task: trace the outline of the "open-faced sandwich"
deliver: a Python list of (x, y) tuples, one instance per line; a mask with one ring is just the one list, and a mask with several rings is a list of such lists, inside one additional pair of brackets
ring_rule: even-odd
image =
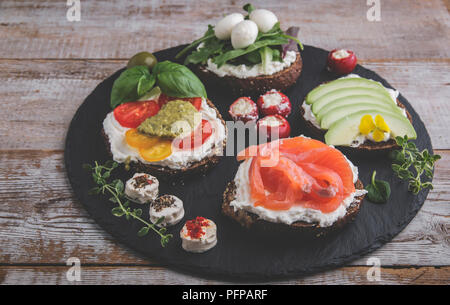
[(222, 155), (226, 139), (226, 130), (224, 121), (216, 108), (207, 98), (205, 89), (202, 83), (187, 67), (168, 61), (156, 63), (156, 59), (148, 54), (140, 53), (131, 59), (127, 68), (114, 83), (111, 94), (111, 106), (113, 110), (104, 119), (102, 132), (114, 161), (131, 165), (146, 173), (162, 174), (166, 176), (170, 175), (195, 171), (202, 171), (216, 164)]
[(296, 37), (292, 37), (297, 35), (298, 28), (291, 28), (286, 34), (280, 27), (277, 16), (270, 11), (263, 9), (255, 9), (252, 5), (248, 4), (243, 7), (249, 13), (245, 16), (239, 13), (228, 14), (214, 26), (210, 25), (203, 37), (193, 42), (179, 53), (176, 58), (180, 58), (187, 55), (184, 61), (185, 65), (194, 64), (193, 69), (200, 78), (205, 82), (219, 86), (236, 95), (244, 95), (256, 96), (272, 89), (285, 90), (296, 82), (302, 70), (302, 60), (297, 44), (303, 49), (303, 47)]
[(234, 180), (229, 183), (224, 194), (222, 209), (223, 213), (247, 228), (254, 227), (258, 229), (273, 231), (295, 231), (312, 233), (318, 235), (338, 228), (352, 220), (359, 210), (362, 200), (366, 193), (361, 182), (358, 178), (358, 170), (340, 151), (317, 140), (301, 136), (293, 138), (287, 138), (249, 147), (238, 155), (238, 160), (242, 160)]
[(412, 125), (411, 116), (397, 98), (400, 92), (384, 87), (381, 83), (361, 77), (355, 74), (351, 74), (321, 85), (309, 92), (301, 108), (301, 113), (309, 128), (318, 136), (323, 136), (326, 144), (337, 146), (345, 146), (368, 151), (374, 151), (387, 150), (396, 147), (395, 136), (406, 136), (410, 139), (416, 139), (416, 133)]

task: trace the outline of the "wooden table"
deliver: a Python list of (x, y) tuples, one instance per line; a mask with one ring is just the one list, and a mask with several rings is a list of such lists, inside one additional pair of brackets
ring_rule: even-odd
[[(239, 10), (246, 1), (222, 1), (212, 4), (206, 1), (95, 1), (81, 0), (81, 22), (69, 22), (66, 18), (66, 1), (21, 1), (1, 0), (0, 8), (0, 176), (0, 284), (72, 284), (66, 279), (67, 258), (78, 257), (82, 263), (81, 284), (141, 284), (206, 284), (219, 282), (176, 272), (139, 256), (116, 242), (93, 221), (74, 197), (66, 176), (63, 159), (64, 140), (68, 125), (77, 108), (98, 83), (124, 65), (129, 57), (141, 50), (154, 51), (189, 42), (203, 33), (207, 24), (216, 22), (222, 14)], [(381, 0), (381, 22), (369, 22), (365, 16), (369, 7), (364, 0), (342, 1), (306, 1), (264, 1), (264, 7), (273, 10), (282, 21), (282, 26), (298, 25), (302, 28), (299, 37), (303, 43), (328, 49), (343, 47), (354, 50), (363, 65), (383, 76), (409, 100), (427, 126), (435, 149), (443, 158), (436, 166), (434, 181), (435, 189), (431, 191), (422, 209), (404, 231), (380, 249), (342, 268), (310, 276), (276, 283), (301, 284), (354, 284), (367, 283), (368, 258), (375, 257), (381, 260), (381, 284), (450, 284), (450, 127), (450, 36), (449, 1), (436, 0), (422, 1)], [(261, 7), (263, 1), (252, 1)]]

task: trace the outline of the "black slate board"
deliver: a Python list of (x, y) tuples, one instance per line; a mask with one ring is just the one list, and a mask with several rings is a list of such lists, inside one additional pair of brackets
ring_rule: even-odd
[[(218, 226), (218, 245), (204, 254), (191, 254), (182, 250), (179, 234), (183, 222), (168, 230), (175, 235), (166, 248), (161, 248), (158, 237), (154, 234), (139, 238), (136, 233), (141, 227), (138, 222), (115, 217), (111, 213), (112, 204), (105, 197), (88, 195), (88, 191), (93, 185), (90, 175), (82, 169), (82, 164), (97, 160), (103, 162), (109, 159), (100, 133), (103, 119), (110, 110), (109, 101), (112, 84), (121, 72), (120, 70), (100, 84), (86, 99), (75, 114), (68, 131), (65, 150), (65, 161), (69, 179), (76, 196), (99, 225), (122, 243), (137, 251), (142, 255), (174, 269), (208, 277), (238, 279), (267, 280), (297, 276), (343, 265), (378, 248), (398, 234), (414, 217), (424, 202), (429, 191), (423, 191), (416, 196), (407, 191), (407, 185), (393, 176), (389, 160), (384, 156), (353, 155), (348, 157), (359, 167), (361, 181), (366, 185), (373, 170), (377, 170), (377, 178), (389, 181), (393, 192), (387, 204), (374, 204), (365, 200), (355, 221), (336, 234), (317, 239), (301, 239), (290, 236), (269, 237), (256, 235), (241, 228), (219, 212), (226, 183), (234, 178), (238, 164), (233, 157), (226, 157), (205, 176), (195, 177), (181, 183), (161, 183), (160, 193), (174, 194), (184, 201), (186, 213), (185, 220), (198, 216), (205, 216), (215, 221)], [(327, 51), (306, 45), (302, 55), (304, 64), (301, 76), (294, 87), (286, 92), (293, 104), (293, 112), (289, 118), (294, 136), (301, 134), (309, 135), (299, 118), (299, 107), (308, 92), (321, 83), (335, 78), (325, 68)], [(422, 121), (406, 99), (400, 95), (400, 100), (411, 114), (418, 137), (416, 143), (419, 149), (432, 149), (429, 136)], [(232, 100), (220, 92), (208, 89), (208, 97), (217, 105), (225, 119), (229, 119), (227, 109)], [(362, 76), (379, 81), (387, 87), (391, 87), (386, 81), (375, 73), (358, 65), (354, 72)], [(154, 53), (159, 60), (170, 59), (180, 50), (181, 46)], [(115, 175), (125, 181), (134, 173), (124, 171), (121, 166)], [(144, 208), (144, 217), (148, 218), (148, 210)]]

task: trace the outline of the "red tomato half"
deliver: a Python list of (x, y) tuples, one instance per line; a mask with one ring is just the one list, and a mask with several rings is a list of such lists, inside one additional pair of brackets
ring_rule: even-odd
[(156, 100), (149, 100), (148, 101), (144, 101), (128, 102), (120, 105), (114, 109), (114, 116), (121, 126), (128, 128), (136, 128), (146, 119), (154, 115), (158, 112), (160, 108)]
[(201, 124), (201, 128), (198, 128), (194, 133), (193, 131), (191, 135), (189, 140), (189, 138), (185, 138), (180, 141), (178, 145), (179, 149), (193, 149), (199, 146), (199, 141), (201, 138), (201, 145), (203, 145), (208, 138), (212, 135), (212, 129), (211, 125), (208, 120), (202, 120)]
[(168, 102), (174, 100), (181, 100), (190, 102), (199, 112), (201, 109), (202, 99), (201, 97), (187, 98), (181, 98), (171, 97), (166, 95), (162, 93), (159, 97), (158, 101), (160, 108)]

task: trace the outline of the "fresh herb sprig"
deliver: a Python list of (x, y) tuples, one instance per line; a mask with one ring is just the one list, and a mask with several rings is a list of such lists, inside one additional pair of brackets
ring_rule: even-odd
[(173, 236), (172, 234), (166, 234), (166, 227), (159, 228), (156, 226), (164, 220), (164, 217), (159, 218), (157, 222), (154, 224), (148, 222), (142, 218), (142, 209), (133, 209), (129, 206), (130, 202), (126, 198), (124, 194), (124, 184), (120, 179), (116, 179), (109, 183), (109, 181), (112, 171), (118, 167), (118, 163), (110, 160), (103, 165), (101, 165), (95, 160), (94, 166), (87, 164), (83, 165), (84, 168), (92, 173), (92, 177), (97, 186), (93, 188), (89, 191), (89, 194), (96, 195), (102, 194), (103, 195), (112, 195), (108, 200), (118, 205), (111, 210), (111, 211), (114, 216), (120, 217), (124, 216), (128, 220), (133, 219), (131, 218), (138, 220), (145, 225), (138, 231), (137, 235), (141, 237), (147, 235), (151, 229), (160, 236), (161, 240), (160, 240), (162, 247), (165, 247)]
[(369, 201), (376, 203), (385, 203), (389, 199), (391, 192), (390, 186), (388, 182), (387, 181), (379, 180), (375, 180), (376, 172), (375, 170), (372, 175), (371, 182), (371, 184), (367, 185), (365, 189), (369, 192), (367, 194)]
[(423, 181), (421, 176), (425, 175), (425, 179), (432, 179), (434, 163), (442, 157), (439, 155), (431, 155), (426, 148), (420, 152), (413, 142), (409, 141), (407, 136), (401, 137), (399, 136), (395, 138), (396, 142), (401, 148), (400, 150), (396, 150), (392, 152), (391, 156), (393, 160), (392, 169), (400, 179), (409, 181), (409, 190), (416, 195), (421, 190), (426, 188), (433, 189), (432, 181)]

